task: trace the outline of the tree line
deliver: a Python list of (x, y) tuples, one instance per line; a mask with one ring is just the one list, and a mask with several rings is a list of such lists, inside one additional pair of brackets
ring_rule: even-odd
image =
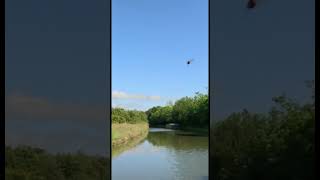
[(121, 108), (112, 108), (112, 122), (115, 123), (131, 123), (131, 124), (143, 122), (147, 122), (151, 125), (164, 125), (168, 123), (177, 123), (184, 127), (208, 127), (209, 123), (209, 104), (208, 95), (197, 92), (194, 97), (188, 97), (188, 96), (181, 98), (174, 103), (169, 103), (165, 106), (156, 106), (151, 108), (146, 111), (128, 110)]
[(150, 125), (163, 125), (169, 123), (177, 123), (184, 127), (208, 127), (209, 123), (209, 104), (208, 95), (197, 92), (194, 97), (188, 97), (188, 96), (181, 98), (174, 103), (170, 103), (165, 106), (158, 106), (150, 108), (146, 112), (148, 121)]
[(138, 123), (145, 122), (149, 121), (147, 119), (146, 113), (142, 111), (132, 110), (126, 110), (122, 108), (112, 108), (112, 116), (111, 114), (112, 119), (112, 123), (128, 123), (133, 124)]
[(299, 103), (294, 100), (283, 95), (273, 98), (275, 105), (268, 113), (263, 114), (253, 113), (246, 110), (232, 114), (224, 120), (220, 121), (214, 123), (211, 129), (211, 141), (210, 145), (212, 168), (214, 179), (219, 180), (267, 180), (271, 179), (275, 180), (292, 179), (300, 180), (307, 179), (315, 179), (315, 119), (314, 86), (313, 84), (313, 94), (310, 102), (304, 103)]
[(35, 148), (27, 146), (19, 146), (15, 148), (7, 146), (5, 148), (5, 179), (8, 180), (57, 180), (85, 180), (89, 179), (94, 180), (102, 180), (109, 179), (110, 175), (109, 168), (110, 159), (100, 156), (92, 156), (86, 155), (82, 153), (66, 154), (49, 154), (44, 150), (39, 148)]

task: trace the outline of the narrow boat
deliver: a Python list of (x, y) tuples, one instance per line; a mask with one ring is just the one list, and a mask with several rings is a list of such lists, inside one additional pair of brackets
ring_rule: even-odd
[(179, 129), (180, 127), (180, 125), (176, 123), (168, 123), (167, 125), (166, 123), (166, 128), (173, 129)]

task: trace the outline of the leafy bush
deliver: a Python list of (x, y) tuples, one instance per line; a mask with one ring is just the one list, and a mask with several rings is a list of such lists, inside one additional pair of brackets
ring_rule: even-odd
[(161, 125), (169, 123), (178, 123), (182, 126), (203, 127), (208, 127), (209, 121), (208, 95), (199, 93), (195, 93), (197, 94), (193, 97), (184, 97), (178, 100), (172, 105), (163, 106), (163, 107), (159, 106), (153, 107), (149, 109), (146, 113), (148, 118), (149, 123), (152, 125)]
[(58, 154), (56, 155), (50, 154), (39, 148), (34, 148), (26, 146), (21, 146), (14, 148), (6, 146), (5, 149), (5, 179), (10, 180), (79, 180), (85, 180), (89, 179), (94, 180), (104, 180), (109, 179), (110, 175), (109, 168), (109, 162), (110, 160), (104, 157), (95, 156), (91, 156), (85, 155), (81, 153), (71, 154)]
[(211, 129), (211, 159), (213, 166), (213, 175), (216, 180), (267, 180), (271, 179), (276, 180), (294, 180), (315, 179), (315, 153), (315, 141), (314, 137), (315, 129), (315, 119), (314, 94), (312, 97), (313, 102), (300, 105), (293, 100), (284, 96), (272, 98), (276, 105), (268, 114), (261, 114), (251, 113), (246, 110), (239, 113), (234, 113), (224, 120), (215, 123)]
[(115, 123), (128, 123), (132, 124), (144, 122), (147, 122), (147, 116), (144, 111), (131, 110), (127, 110), (120, 108), (112, 108), (112, 122)]

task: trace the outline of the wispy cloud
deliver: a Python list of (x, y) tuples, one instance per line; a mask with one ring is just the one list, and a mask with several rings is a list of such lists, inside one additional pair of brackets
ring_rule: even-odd
[(34, 120), (38, 119), (47, 120), (74, 120), (90, 122), (97, 121), (105, 121), (106, 119), (108, 107), (101, 105), (81, 103), (67, 102), (54, 102), (44, 97), (30, 96), (26, 95), (14, 94), (6, 96), (5, 109), (6, 115), (6, 120), (15, 119), (26, 119)]
[(116, 91), (112, 91), (112, 98), (115, 99), (128, 99), (145, 100), (149, 100), (154, 101), (161, 100), (161, 97), (159, 96), (150, 96), (138, 94), (130, 94), (122, 91), (118, 91), (114, 90)]
[(142, 104), (131, 102), (123, 103), (119, 103), (113, 102), (112, 107), (115, 108), (121, 108), (131, 110), (145, 110), (148, 108), (145, 108)]

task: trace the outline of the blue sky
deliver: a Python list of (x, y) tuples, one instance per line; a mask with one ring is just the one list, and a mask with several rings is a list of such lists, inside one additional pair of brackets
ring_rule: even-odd
[[(171, 100), (175, 100), (184, 96), (192, 96), (196, 91), (205, 92), (208, 85), (208, 0), (164, 0), (160, 1), (140, 0), (116, 0), (112, 2), (112, 86), (113, 96), (112, 100), (113, 106), (118, 106), (131, 109), (145, 110), (156, 105), (164, 105)], [(188, 58), (193, 58), (194, 62), (189, 66), (185, 65)]]

